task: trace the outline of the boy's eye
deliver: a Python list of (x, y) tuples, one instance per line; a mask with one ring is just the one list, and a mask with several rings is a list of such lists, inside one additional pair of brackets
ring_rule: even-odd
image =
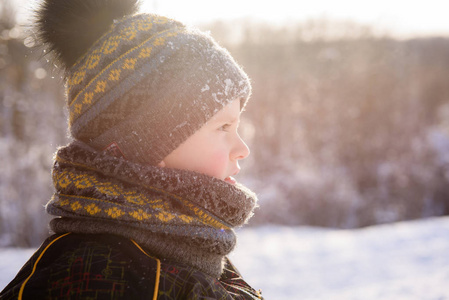
[(219, 128), (220, 131), (228, 131), (231, 126), (231, 124), (225, 124), (220, 127)]

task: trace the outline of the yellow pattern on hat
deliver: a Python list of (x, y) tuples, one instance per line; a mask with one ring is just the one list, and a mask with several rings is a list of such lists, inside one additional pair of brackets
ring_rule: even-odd
[[(118, 82), (121, 76), (126, 76), (130, 73), (135, 72), (136, 65), (141, 65), (140, 60), (144, 60), (150, 58), (153, 47), (163, 47), (168, 38), (177, 36), (179, 29), (173, 29), (159, 33), (157, 37), (152, 36), (116, 59), (109, 64), (92, 79), (87, 84), (82, 82), (86, 73), (85, 70), (93, 60), (87, 59), (86, 65), (81, 66), (81, 70), (75, 73), (73, 78), (69, 78), (67, 90), (70, 92), (74, 85), (83, 85), (78, 94), (75, 95), (69, 105), (69, 125), (71, 125), (82, 113), (90, 108), (101, 96), (106, 90), (106, 87), (110, 87), (109, 82)], [(111, 50), (111, 45), (115, 45), (114, 51), (119, 45), (121, 39), (116, 39), (108, 42), (102, 54), (108, 55)], [(79, 102), (79, 98), (84, 94), (84, 100)], [(92, 55), (97, 56), (96, 51)], [(100, 86), (97, 85), (101, 82)], [(114, 86), (115, 83), (110, 86)]]

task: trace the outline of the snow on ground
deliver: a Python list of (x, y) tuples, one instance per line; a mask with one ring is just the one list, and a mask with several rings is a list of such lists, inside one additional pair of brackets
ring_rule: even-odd
[(411, 222), (405, 222), (354, 230), (326, 230), (310, 228), (264, 227), (253, 230), (244, 230), (239, 233), (239, 245), (233, 257), (233, 261), (247, 280), (255, 287), (261, 288), (264, 296), (268, 299), (336, 299), (352, 300), (389, 299), (399, 300), (403, 299), (436, 300), (449, 299), (449, 217), (444, 217)]
[(0, 290), (2, 290), (13, 278), (30, 256), (34, 253), (35, 249), (28, 249), (10, 248), (0, 249)]
[[(416, 300), (440, 300), (449, 299), (449, 217), (443, 217), (411, 222), (405, 222), (354, 230), (335, 230), (299, 227), (268, 226), (238, 230), (239, 244), (231, 258), (249, 283), (256, 288), (261, 288), (266, 299), (296, 299), (369, 300), (373, 299)], [(26, 249), (0, 249), (0, 290), (5, 286), (31, 254), (34, 250)]]

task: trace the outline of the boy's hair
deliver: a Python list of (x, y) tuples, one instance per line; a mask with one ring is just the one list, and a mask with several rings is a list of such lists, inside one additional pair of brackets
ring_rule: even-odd
[(187, 27), (181, 23), (168, 18), (151, 14), (134, 14), (138, 9), (137, 0), (45, 0), (37, 12), (37, 30), (42, 42), (65, 70), (67, 100), (69, 113), (69, 124), (71, 135), (98, 150), (113, 149), (129, 160), (141, 163), (157, 164), (196, 131), (217, 112), (233, 100), (240, 100), (242, 109), (251, 93), (250, 80), (226, 50), (221, 47), (208, 35)]

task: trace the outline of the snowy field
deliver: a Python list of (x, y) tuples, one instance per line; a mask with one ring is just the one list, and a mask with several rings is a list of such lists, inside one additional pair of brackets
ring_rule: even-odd
[[(266, 299), (276, 300), (285, 299), (320, 299), (369, 300), (373, 299), (414, 300), (438, 300), (449, 299), (449, 216), (420, 221), (399, 223), (356, 230), (328, 230), (315, 228), (270, 226), (240, 230), (238, 247), (232, 256), (233, 261), (250, 284), (261, 289)], [(5, 286), (33, 251), (28, 249), (0, 249), (0, 290)]]

